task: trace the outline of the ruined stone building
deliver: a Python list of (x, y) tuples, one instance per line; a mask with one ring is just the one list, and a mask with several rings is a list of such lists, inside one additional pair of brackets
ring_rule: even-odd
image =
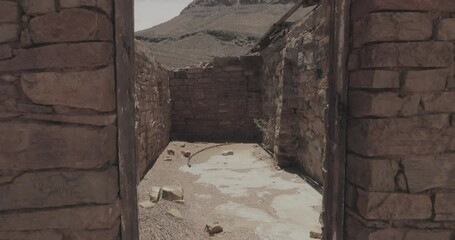
[(280, 29), (277, 36), (253, 55), (216, 58), (209, 64), (181, 69), (169, 69), (156, 62), (149, 50), (133, 39), (133, 1), (91, 0), (0, 0), (0, 239), (44, 239), (48, 240), (103, 239), (138, 239), (136, 185), (171, 139), (223, 141), (259, 141), (272, 152), (280, 166), (296, 168), (324, 188), (324, 235), (326, 239), (365, 240), (397, 239), (402, 240), (455, 240), (455, 83), (454, 78), (455, 2), (450, 0), (351, 0), (311, 2), (312, 12), (296, 24)]

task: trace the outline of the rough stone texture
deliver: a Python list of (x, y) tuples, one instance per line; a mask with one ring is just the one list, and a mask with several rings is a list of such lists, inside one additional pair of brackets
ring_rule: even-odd
[(110, 112), (116, 109), (115, 83), (111, 80), (114, 78), (114, 69), (112, 65), (108, 67), (100, 70), (77, 72), (71, 72), (65, 73), (51, 72), (23, 74), (21, 80), (22, 88), (24, 92), (34, 103), (46, 105), (60, 105), (72, 107), (91, 109), (102, 112)]
[(435, 217), (437, 221), (455, 221), (455, 193), (439, 193), (441, 194), (436, 194), (435, 203), (435, 212), (436, 216)]
[(408, 71), (404, 79), (404, 84), (402, 88), (403, 92), (431, 92), (442, 91), (444, 90), (449, 79), (453, 77), (453, 72), (448, 69), (439, 69), (435, 70), (412, 71)]
[(69, 8), (90, 7), (95, 7), (103, 11), (108, 15), (111, 16), (113, 8), (111, 0), (60, 0), (60, 6), (63, 8)]
[(38, 0), (40, 1), (32, 0), (19, 0), (21, 4), (23, 9), (27, 15), (35, 15), (48, 13), (53, 12), (55, 12), (55, 0)]
[(155, 61), (151, 52), (139, 42), (135, 41), (135, 91), (134, 95), (136, 110), (136, 145), (138, 164), (138, 177), (142, 178), (153, 165), (161, 153), (166, 147), (170, 141), (171, 127), (171, 102), (168, 70)]
[[(14, 58), (0, 62), (0, 71), (28, 70), (33, 69), (60, 68), (71, 68), (92, 67), (109, 65), (113, 59), (113, 43), (94, 43), (59, 44), (27, 49), (16, 50)], [(0, 33), (1, 31), (1, 24), (0, 26)]]
[(36, 44), (62, 42), (93, 41), (112, 41), (113, 37), (113, 26), (107, 16), (96, 12), (83, 9), (69, 9), (67, 10), (63, 10), (57, 13), (53, 13), (33, 18), (30, 22), (30, 34), (32, 41)]
[(363, 70), (350, 73), (349, 82), (349, 88), (354, 89), (396, 89), (400, 87), (399, 72), (394, 71), (380, 70)]
[(390, 220), (419, 219), (429, 219), (432, 214), (432, 203), (429, 195), (404, 194), (394, 193), (389, 193), (367, 192), (360, 190), (357, 201), (357, 206), (360, 214), (367, 219)]
[(67, 126), (51, 125), (32, 123), (15, 123), (1, 122), (0, 127), (1, 131), (0, 140), (2, 147), (0, 151), (0, 163), (2, 169), (21, 170), (34, 170), (58, 168), (89, 169), (99, 168), (109, 163), (113, 163), (116, 158), (116, 128), (112, 126), (99, 129), (73, 126)]
[(11, 183), (0, 187), (0, 193), (2, 197), (0, 200), (0, 210), (6, 210), (23, 209), (53, 207), (74, 205), (87, 204), (105, 204), (113, 202), (116, 198), (119, 190), (115, 187), (118, 180), (118, 169), (111, 168), (106, 171), (100, 172), (53, 172), (27, 173), (18, 177)]
[[(203, 140), (224, 141), (228, 140), (257, 141), (258, 131), (253, 121), (260, 117), (261, 93), (259, 86), (258, 70), (259, 66), (258, 57), (237, 58), (237, 65), (227, 65), (219, 58), (213, 66), (199, 67), (193, 67), (186, 69), (176, 69), (171, 74), (170, 85), (172, 104), (172, 137), (181, 140)], [(254, 75), (249, 74), (250, 70), (257, 71)], [(251, 58), (251, 61), (241, 60)], [(225, 63), (230, 64), (230, 60)]]
[(437, 39), (447, 41), (455, 41), (455, 18), (450, 18), (446, 19), (442, 19), (438, 25), (437, 32)]
[(357, 117), (375, 116), (378, 117), (387, 117), (396, 116), (400, 111), (402, 109), (403, 101), (396, 93), (370, 93), (362, 91), (351, 91), (349, 94), (349, 111), (352, 116)]
[(452, 91), (448, 92), (443, 92), (437, 93), (430, 95), (425, 95), (422, 99), (422, 103), (424, 108), (426, 112), (433, 113), (440, 113), (455, 112), (455, 104), (453, 104), (455, 101), (455, 91)]
[(19, 26), (16, 24), (0, 24), (0, 43), (11, 42), (17, 41), (19, 39), (20, 31)]
[(13, 23), (18, 21), (19, 11), (17, 2), (11, 1), (0, 1), (0, 23)]
[(64, 115), (42, 114), (35, 114), (27, 114), (23, 115), (23, 118), (26, 119), (39, 120), (53, 122), (67, 123), (82, 124), (97, 126), (106, 126), (115, 124), (117, 118), (116, 114), (100, 115)]
[(1, 45), (0, 46), (0, 60), (8, 58), (11, 58), (13, 56), (11, 47), (9, 45), (5, 44)]

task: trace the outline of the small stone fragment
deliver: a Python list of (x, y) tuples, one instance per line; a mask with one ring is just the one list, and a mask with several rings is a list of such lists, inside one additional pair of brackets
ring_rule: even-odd
[(152, 187), (152, 188), (151, 192), (152, 191), (149, 196), (150, 196), (150, 201), (155, 203), (159, 201), (160, 200), (161, 188), (159, 187)]
[(310, 238), (315, 239), (322, 239), (322, 233), (316, 232), (311, 231), (310, 234)]
[(168, 158), (165, 159), (165, 161), (172, 161), (173, 159), (168, 157)]
[(165, 200), (171, 201), (178, 200), (183, 200), (184, 198), (184, 193), (182, 187), (172, 186), (163, 186), (161, 190), (161, 198)]
[(143, 208), (147, 209), (152, 208), (155, 206), (155, 203), (154, 203), (150, 201), (142, 201), (144, 202), (140, 202), (139, 205)]
[(221, 227), (219, 223), (216, 222), (212, 224), (207, 224), (205, 228), (206, 231), (211, 235), (213, 235), (223, 232), (223, 228)]
[(189, 158), (191, 156), (191, 152), (187, 151), (181, 151), (181, 154), (185, 157)]
[(185, 143), (181, 143), (180, 146), (181, 148), (185, 148), (186, 146), (186, 144)]
[(173, 201), (173, 202), (183, 205), (185, 205), (185, 200), (177, 200)]
[(223, 151), (222, 154), (222, 156), (230, 156), (234, 155), (234, 152), (231, 150), (226, 150), (228, 151)]
[(169, 210), (166, 214), (167, 214), (174, 217), (179, 219), (183, 219), (183, 217), (178, 209), (173, 209)]
[(173, 149), (168, 149), (167, 152), (169, 155), (174, 156), (175, 155), (175, 151), (171, 150)]

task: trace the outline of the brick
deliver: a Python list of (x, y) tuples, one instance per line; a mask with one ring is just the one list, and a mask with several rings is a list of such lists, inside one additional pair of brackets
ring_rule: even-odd
[(69, 123), (83, 124), (97, 126), (105, 126), (115, 124), (117, 118), (115, 114), (103, 115), (67, 115), (45, 114), (25, 114), (23, 117), (24, 119), (28, 119), (46, 121), (52, 122)]
[(353, 155), (348, 155), (347, 162), (347, 176), (349, 181), (354, 184), (361, 187), (366, 190), (370, 191), (387, 192), (393, 192), (395, 189), (395, 177), (397, 174), (399, 169), (399, 165), (396, 161), (385, 159), (369, 159)]
[(405, 156), (401, 164), (404, 166), (404, 172), (406, 176), (410, 192), (413, 193), (417, 193), (432, 189), (440, 188), (455, 189), (455, 180), (452, 176), (455, 171), (455, 163), (453, 160), (455, 155), (451, 154), (442, 154), (444, 155), (412, 156)]
[(380, 70), (361, 70), (350, 73), (349, 82), (349, 87), (353, 89), (395, 89), (400, 87), (399, 76), (399, 72), (394, 71)]
[(433, 113), (454, 112), (455, 112), (455, 91), (452, 91), (448, 92), (437, 93), (426, 95), (422, 97), (422, 101), (424, 108), (425, 112)]
[(99, 9), (103, 11), (110, 16), (112, 15), (113, 6), (113, 2), (110, 0), (60, 0), (60, 4), (62, 8), (71, 8), (90, 7), (94, 7)]
[(404, 79), (404, 83), (402, 89), (405, 92), (428, 92), (441, 91), (445, 89), (447, 81), (452, 77), (452, 71), (448, 69), (438, 69), (436, 70), (409, 71), (408, 71)]
[(0, 60), (10, 58), (13, 56), (12, 50), (10, 46), (6, 44), (2, 44), (4, 45), (0, 45)]
[(366, 191), (359, 190), (358, 194), (357, 205), (360, 215), (369, 220), (394, 220), (429, 219), (432, 214), (432, 203), (429, 195), (420, 195), (392, 193), (364, 192)]
[(48, 229), (61, 229), (84, 230), (88, 230), (109, 229), (117, 222), (120, 215), (120, 207), (118, 202), (108, 205), (84, 207), (78, 207), (28, 212), (11, 213), (7, 213), (0, 215), (0, 232), (13, 231), (28, 231)]
[(44, 14), (52, 12), (55, 12), (55, 0), (42, 0), (38, 1), (34, 0), (20, 0), (23, 9), (27, 15), (33, 15)]
[(2, 197), (0, 200), (0, 210), (33, 209), (41, 208), (88, 204), (105, 204), (113, 202), (116, 198), (118, 194), (118, 169), (111, 168), (102, 172), (48, 172), (26, 173), (18, 177), (11, 183), (0, 187), (0, 193)]
[(355, 33), (355, 47), (359, 47), (365, 43), (395, 41), (407, 41), (426, 40), (432, 38), (432, 20), (428, 14), (422, 13), (405, 13), (401, 12), (397, 13), (392, 13), (389, 12), (385, 13), (373, 13), (366, 16), (360, 20), (354, 28)]
[(436, 30), (437, 34), (436, 33), (437, 37), (438, 40), (449, 41), (455, 41), (455, 18), (450, 18), (446, 19), (442, 19), (439, 23)]
[(0, 1), (0, 23), (17, 23), (19, 19), (19, 12), (18, 5), (16, 2), (6, 1)]
[(348, 149), (358, 154), (371, 157), (376, 156), (385, 156), (396, 155), (400, 156), (411, 155), (437, 154), (445, 151), (451, 138), (443, 132), (449, 126), (449, 119), (448, 115), (440, 115), (433, 115), (394, 119), (364, 119), (350, 120), (348, 124)]
[(406, 116), (410, 116), (417, 115), (418, 111), (419, 113), (419, 108), (421, 100), (421, 96), (419, 95), (413, 94), (415, 95), (406, 95), (403, 99), (403, 103), (401, 111), (401, 115)]
[(435, 219), (438, 221), (454, 221), (455, 219), (455, 193), (438, 193), (437, 195), (436, 193), (435, 204), (435, 215), (436, 213)]
[(453, 63), (453, 52), (454, 46), (452, 43), (444, 42), (412, 42), (408, 43), (383, 43), (370, 45), (361, 50), (361, 68), (384, 67), (436, 67), (440, 68), (447, 67), (452, 67)]
[(116, 149), (117, 143), (116, 137), (117, 133), (116, 127), (112, 126), (101, 128), (90, 128), (73, 126), (51, 125), (46, 124), (2, 122), (0, 125), (0, 129), (3, 134), (0, 137), (0, 143), (2, 147), (0, 150), (0, 166), (5, 170), (37, 170), (55, 168), (90, 169), (99, 168), (109, 163), (115, 162), (117, 158), (117, 153)]
[(71, 68), (92, 67), (109, 65), (113, 59), (113, 43), (94, 43), (58, 44), (29, 49), (17, 50), (14, 58), (0, 62), (0, 71), (8, 71), (34, 69), (59, 68)]
[(18, 25), (16, 24), (0, 24), (0, 43), (10, 42), (14, 42), (18, 40), (19, 38), (20, 33), (20, 29)]
[(102, 112), (110, 112), (116, 110), (115, 77), (114, 69), (112, 66), (99, 70), (80, 72), (59, 73), (55, 72), (33, 73), (22, 74), (21, 83), (24, 92), (34, 103), (46, 105), (58, 105), (81, 108), (91, 109)]
[(63, 10), (58, 13), (52, 13), (36, 17), (31, 20), (29, 25), (31, 39), (35, 44), (46, 43), (71, 42), (86, 41), (113, 41), (113, 26), (107, 16), (96, 12), (83, 9), (66, 9), (68, 10)]
[(349, 91), (349, 111), (352, 116), (357, 117), (375, 116), (380, 117), (387, 117), (396, 116), (402, 108), (402, 99), (395, 93), (371, 93), (360, 91)]

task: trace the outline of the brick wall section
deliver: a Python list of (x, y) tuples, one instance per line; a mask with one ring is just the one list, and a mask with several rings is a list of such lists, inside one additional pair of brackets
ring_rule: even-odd
[(213, 62), (203, 67), (193, 67), (185, 69), (177, 69), (170, 73), (170, 85), (172, 104), (172, 138), (182, 140), (240, 141), (245, 142), (253, 142), (258, 140), (258, 129), (254, 123), (254, 119), (260, 119), (261, 96), (259, 72), (260, 58), (253, 56), (231, 57), (215, 58)]
[(349, 64), (349, 113), (348, 130), (346, 232), (346, 240), (385, 239), (428, 239), (451, 240), (455, 239), (455, 190), (454, 131), (455, 95), (454, 86), (455, 1), (363, 1), (357, 0), (353, 5), (351, 44), (352, 49)]
[(0, 239), (118, 239), (120, 226), (120, 211), (118, 181), (116, 106), (112, 5), (112, 1), (97, 1), (55, 0), (26, 0), (20, 1), (0, 0), (0, 190)]
[(327, 62), (328, 42), (327, 24), (324, 20), (326, 10), (321, 6), (313, 9), (308, 16), (292, 27), (284, 38), (276, 42), (262, 52), (264, 63), (262, 76), (264, 123), (264, 138), (268, 147), (273, 150), (280, 166), (292, 166), (297, 167), (322, 185), (323, 180), (322, 171), (326, 148), (326, 138), (327, 132), (326, 121), (327, 99), (327, 79), (328, 67)]
[(138, 165), (138, 177), (142, 178), (153, 165), (158, 157), (168, 144), (170, 140), (171, 122), (171, 108), (168, 69), (157, 63), (152, 54), (146, 47), (138, 41), (135, 41), (135, 92), (134, 96), (136, 111), (136, 142)]

